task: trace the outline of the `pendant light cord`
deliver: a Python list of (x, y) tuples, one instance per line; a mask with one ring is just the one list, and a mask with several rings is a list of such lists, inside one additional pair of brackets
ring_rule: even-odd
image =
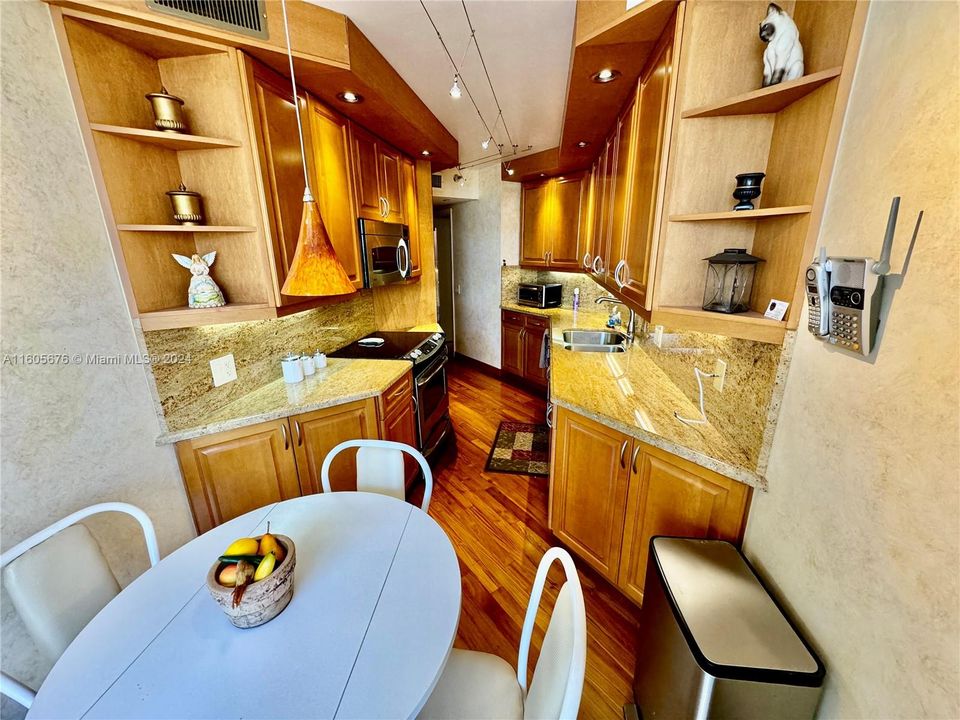
[(300, 146), (303, 171), (305, 183), (304, 198), (304, 202), (310, 202), (314, 201), (310, 185), (308, 174), (301, 116), (291, 47), (285, 0), (281, 0), (284, 25), (292, 88)]

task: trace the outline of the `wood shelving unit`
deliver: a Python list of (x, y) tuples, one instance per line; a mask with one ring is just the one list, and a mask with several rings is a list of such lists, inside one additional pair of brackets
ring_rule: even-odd
[(760, 313), (753, 311), (735, 314), (729, 314), (706, 311), (699, 307), (685, 306), (663, 306), (655, 309), (652, 314), (651, 323), (679, 329), (686, 329), (732, 336), (763, 342), (779, 344), (783, 342), (786, 329), (786, 322), (773, 320), (765, 317)]
[(777, 113), (840, 75), (843, 66), (838, 66), (769, 87), (740, 94), (724, 100), (684, 111), (681, 115), (682, 119)]
[(131, 232), (163, 232), (186, 233), (252, 233), (258, 231), (255, 226), (227, 226), (205, 225), (178, 225), (140, 224), (117, 224), (117, 230)]
[(89, 127), (96, 132), (112, 135), (173, 150), (186, 150), (211, 149), (233, 147), (241, 147), (241, 143), (233, 140), (203, 136), (168, 132), (100, 123), (91, 123)]
[(812, 211), (812, 206), (808, 205), (767, 208), (761, 208), (753, 210), (716, 212), (712, 213), (679, 214), (669, 216), (669, 222), (690, 222), (736, 220), (754, 220), (771, 217), (806, 214)]
[(201, 326), (210, 324), (259, 320), (275, 316), (275, 307), (265, 303), (229, 303), (219, 308), (190, 308), (185, 305), (167, 309), (141, 313), (139, 317), (142, 329), (146, 331)]

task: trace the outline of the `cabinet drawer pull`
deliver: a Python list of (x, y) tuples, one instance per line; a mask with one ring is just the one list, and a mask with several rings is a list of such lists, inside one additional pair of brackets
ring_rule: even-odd
[(638, 472), (636, 462), (639, 452), (641, 446), (639, 442), (638, 442), (633, 452), (631, 460), (631, 465), (633, 473), (635, 474)]
[(620, 465), (622, 469), (626, 469), (625, 460), (625, 455), (628, 444), (628, 440), (624, 440), (621, 447), (620, 454)]
[(281, 424), (280, 429), (284, 444), (284, 450), (289, 450), (289, 441), (285, 422)]
[(300, 424), (298, 420), (294, 420), (294, 426), (296, 434), (296, 443), (298, 447), (302, 445), (302, 435), (301, 428)]

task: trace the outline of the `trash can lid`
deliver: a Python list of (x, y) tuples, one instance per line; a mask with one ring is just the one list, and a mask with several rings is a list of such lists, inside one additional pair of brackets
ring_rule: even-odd
[(721, 678), (820, 687), (825, 674), (824, 665), (761, 582), (755, 571), (738, 549), (726, 541), (654, 536), (651, 540), (651, 557), (676, 620), (696, 661), (704, 671)]

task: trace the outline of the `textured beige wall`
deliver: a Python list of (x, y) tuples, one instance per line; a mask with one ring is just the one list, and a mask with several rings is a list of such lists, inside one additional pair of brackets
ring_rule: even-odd
[(479, 199), (452, 206), (456, 338), (457, 352), (495, 367), (500, 368), (500, 324), (499, 320), (502, 206), (502, 185), (515, 185), (501, 182), (499, 163), (466, 172), (478, 175)]
[[(138, 347), (126, 306), (57, 49), (47, 5), (34, 1), (0, 2), (0, 54), (3, 103), (0, 131), (2, 146), (2, 276), (0, 311), (2, 354), (27, 353), (138, 353)], [(142, 365), (16, 365), (4, 363), (0, 369), (2, 464), (0, 471), (0, 540), (4, 549), (61, 517), (89, 504), (110, 500), (130, 501), (144, 508), (154, 520), (164, 555), (195, 534), (172, 447), (155, 447), (158, 425)], [(147, 567), (146, 553), (133, 521), (112, 516), (90, 524), (123, 584)], [(36, 686), (47, 670), (7, 601), (2, 606), (2, 669)]]
[(769, 466), (769, 493), (755, 493), (745, 541), (746, 551), (782, 594), (822, 653), (829, 673), (820, 715), (829, 718), (960, 718), (958, 601), (960, 488), (958, 437), (958, 311), (960, 255), (960, 149), (960, 57), (958, 53), (959, 4), (930, 2), (872, 2), (862, 50), (819, 240), (834, 254), (877, 254), (891, 197), (902, 194), (901, 223), (891, 264), (898, 272), (918, 210), (927, 210), (905, 285), (896, 294), (879, 351), (871, 363), (829, 350), (805, 332), (799, 332)]

